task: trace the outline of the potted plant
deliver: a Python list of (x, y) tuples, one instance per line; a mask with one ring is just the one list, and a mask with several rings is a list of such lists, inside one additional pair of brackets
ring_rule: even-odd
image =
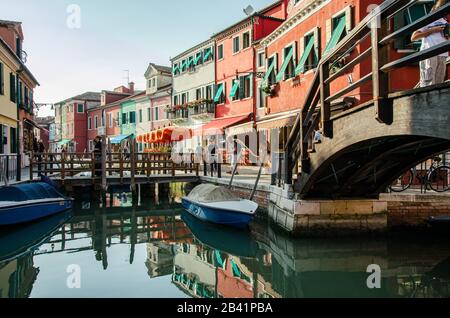
[(271, 85), (267, 85), (263, 88), (263, 92), (267, 95), (271, 97), (273, 97), (275, 94), (275, 88), (276, 86), (275, 85), (269, 86)]

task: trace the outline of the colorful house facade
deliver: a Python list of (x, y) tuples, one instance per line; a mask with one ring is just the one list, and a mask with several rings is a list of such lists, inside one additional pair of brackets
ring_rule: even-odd
[[(370, 11), (373, 6), (382, 3), (382, 1), (357, 0), (349, 1), (314, 0), (297, 1), (291, 0), (288, 5), (287, 20), (272, 33), (262, 40), (257, 49), (257, 56), (265, 56), (265, 60), (258, 62), (261, 70), (265, 71), (265, 77), (257, 81), (260, 96), (257, 109), (257, 127), (259, 131), (274, 129), (280, 129), (280, 149), (284, 149), (284, 146), (299, 110), (302, 106), (316, 72), (319, 61), (322, 57), (330, 52)], [(371, 71), (371, 61), (369, 58), (332, 82), (330, 89), (331, 93), (336, 92), (359, 80)], [(392, 72), (391, 77), (391, 90), (398, 90), (412, 88), (419, 82), (419, 73), (417, 67), (405, 67), (399, 72)], [(428, 1), (420, 1), (412, 8), (394, 17), (390, 30), (394, 31), (408, 23), (428, 13), (432, 2)], [(335, 101), (332, 106), (336, 109), (355, 106), (364, 102), (371, 98), (372, 86), (368, 84), (356, 89), (339, 100)], [(414, 51), (414, 44), (406, 37), (402, 44), (396, 43), (392, 45), (388, 54), (392, 57), (407, 54)], [(369, 47), (371, 41), (367, 39), (340, 62), (345, 65), (346, 59), (351, 60)]]
[[(172, 106), (167, 113), (175, 127), (186, 127), (195, 130), (214, 119), (216, 114), (216, 108), (213, 100), (215, 88), (215, 73), (216, 51), (214, 39), (210, 39), (185, 51), (172, 59), (173, 88), (172, 97)], [(186, 141), (185, 147), (194, 149), (197, 143), (201, 142), (198, 136), (193, 139), (199, 139)]]
[(263, 38), (271, 33), (285, 21), (287, 1), (277, 1), (277, 2), (251, 15), (245, 19), (216, 34), (213, 38), (216, 43), (216, 87), (214, 98), (216, 105), (216, 119), (203, 127), (206, 135), (210, 130), (213, 134), (224, 133), (225, 129), (241, 124), (240, 128), (230, 130), (229, 135), (237, 135), (253, 129), (254, 116), (256, 108), (255, 95), (256, 67), (255, 62), (257, 58), (255, 49), (255, 45)]
[(59, 140), (54, 140), (57, 144), (57, 150), (60, 151), (64, 148), (69, 152), (83, 153), (88, 151), (88, 131), (87, 127), (88, 123), (88, 111), (99, 106), (101, 101), (101, 94), (94, 92), (88, 92), (65, 100), (56, 104), (55, 114), (56, 116), (55, 122), (61, 126), (56, 126), (56, 130), (62, 133), (58, 136)]
[(32, 150), (31, 143), (34, 136), (34, 128), (38, 128), (34, 121), (34, 89), (39, 84), (26, 65), (27, 54), (22, 50), (24, 38), (22, 27), (20, 22), (0, 20), (0, 154), (10, 154), (19, 153), (23, 154), (21, 164), (23, 166), (27, 164), (28, 152)]

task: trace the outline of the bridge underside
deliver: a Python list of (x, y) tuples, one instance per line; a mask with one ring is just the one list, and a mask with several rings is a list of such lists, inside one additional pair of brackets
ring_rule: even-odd
[(341, 114), (332, 119), (333, 138), (325, 138), (321, 144), (316, 145), (316, 151), (310, 154), (310, 171), (301, 173), (294, 188), (301, 198), (319, 198), (329, 199), (366, 197), (371, 198), (377, 197), (397, 178), (412, 167), (437, 154), (450, 150), (450, 82), (438, 86), (420, 89), (392, 95), (392, 123), (388, 124), (377, 122), (375, 106), (370, 105)]
[(371, 197), (376, 198), (397, 178), (406, 171), (430, 157), (450, 149), (450, 140), (413, 136), (394, 136), (392, 137), (369, 140), (349, 147), (320, 167), (320, 171), (316, 173), (309, 189), (305, 188), (303, 193), (307, 192), (307, 197), (314, 198), (331, 198), (335, 199), (357, 197)]

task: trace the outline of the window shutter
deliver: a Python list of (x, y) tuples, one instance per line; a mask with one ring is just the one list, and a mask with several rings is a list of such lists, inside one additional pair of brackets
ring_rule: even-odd
[(330, 42), (332, 34), (332, 19), (328, 19), (327, 21), (326, 19), (326, 43), (328, 44)]
[(16, 101), (16, 88), (15, 77), (13, 73), (10, 73), (10, 100), (15, 103)]
[(346, 28), (347, 34), (352, 30), (353, 26), (353, 21), (352, 6), (347, 6), (345, 10), (346, 20)]
[(314, 42), (314, 47), (317, 59), (319, 61), (321, 57), (321, 34), (320, 29), (318, 26), (314, 31), (314, 38), (315, 44)]
[(0, 95), (4, 95), (4, 68), (3, 64), (0, 63)]
[(243, 99), (245, 95), (244, 96), (245, 90), (245, 76), (243, 76), (239, 78), (239, 99)]

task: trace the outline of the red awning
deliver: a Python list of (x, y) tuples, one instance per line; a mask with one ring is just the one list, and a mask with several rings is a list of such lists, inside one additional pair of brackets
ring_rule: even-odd
[(216, 119), (195, 130), (194, 135), (199, 136), (203, 135), (206, 136), (216, 135), (220, 135), (224, 134), (225, 129), (235, 125), (244, 123), (249, 121), (249, 115), (244, 115), (246, 116), (241, 116), (228, 118), (224, 118)]

